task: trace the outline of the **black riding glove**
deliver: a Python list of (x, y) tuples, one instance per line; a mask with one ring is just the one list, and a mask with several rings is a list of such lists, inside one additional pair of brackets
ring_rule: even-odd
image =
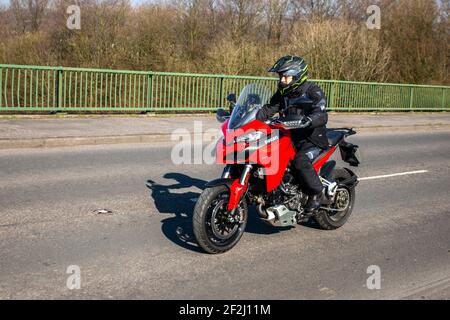
[(307, 117), (303, 117), (303, 118), (299, 120), (295, 120), (283, 121), (281, 118), (280, 121), (283, 125), (285, 127), (288, 129), (301, 129), (309, 127), (312, 123), (311, 119)]
[(259, 110), (256, 116), (256, 119), (262, 122), (269, 120), (269, 118), (279, 111), (280, 107), (280, 104), (273, 104), (275, 105), (270, 104), (266, 104)]

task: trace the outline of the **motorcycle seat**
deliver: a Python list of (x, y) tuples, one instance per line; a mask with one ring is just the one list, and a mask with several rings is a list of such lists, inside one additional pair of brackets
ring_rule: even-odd
[(345, 135), (345, 133), (341, 131), (339, 131), (332, 129), (327, 129), (326, 136), (327, 134), (328, 141), (330, 146), (334, 146), (338, 144), (342, 139)]

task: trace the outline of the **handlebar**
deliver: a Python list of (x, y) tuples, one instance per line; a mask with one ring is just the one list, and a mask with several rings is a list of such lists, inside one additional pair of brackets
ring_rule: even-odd
[(309, 118), (307, 122), (302, 122), (305, 118), (303, 117), (295, 119), (294, 118), (290, 119), (288, 118), (290, 117), (284, 118), (282, 118), (278, 116), (276, 117), (272, 117), (272, 118), (268, 120), (268, 124), (276, 125), (280, 125), (289, 130), (290, 129), (302, 129), (308, 127), (311, 123), (310, 119)]

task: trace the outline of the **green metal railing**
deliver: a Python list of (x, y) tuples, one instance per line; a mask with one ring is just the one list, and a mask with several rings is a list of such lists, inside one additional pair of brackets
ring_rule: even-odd
[[(11, 65), (0, 64), (0, 112), (5, 111), (35, 112), (40, 111), (92, 111), (99, 112), (110, 111), (131, 112), (154, 111), (160, 112), (169, 111), (203, 111), (214, 110), (226, 104), (226, 95), (231, 92), (239, 93), (245, 85), (256, 82), (266, 86), (275, 91), (277, 79), (273, 78), (215, 75), (113, 70)], [(326, 80), (315, 80), (324, 90), (328, 98), (328, 109), (332, 111), (450, 111), (450, 86), (433, 86), (354, 82)]]

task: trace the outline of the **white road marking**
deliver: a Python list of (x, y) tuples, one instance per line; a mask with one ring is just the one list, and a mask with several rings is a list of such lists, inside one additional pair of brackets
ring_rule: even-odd
[(418, 170), (420, 171), (415, 171), (399, 173), (384, 175), (368, 177), (360, 178), (358, 179), (359, 181), (370, 180), (387, 178), (391, 177), (407, 175), (419, 174), (428, 172), (428, 170)]

